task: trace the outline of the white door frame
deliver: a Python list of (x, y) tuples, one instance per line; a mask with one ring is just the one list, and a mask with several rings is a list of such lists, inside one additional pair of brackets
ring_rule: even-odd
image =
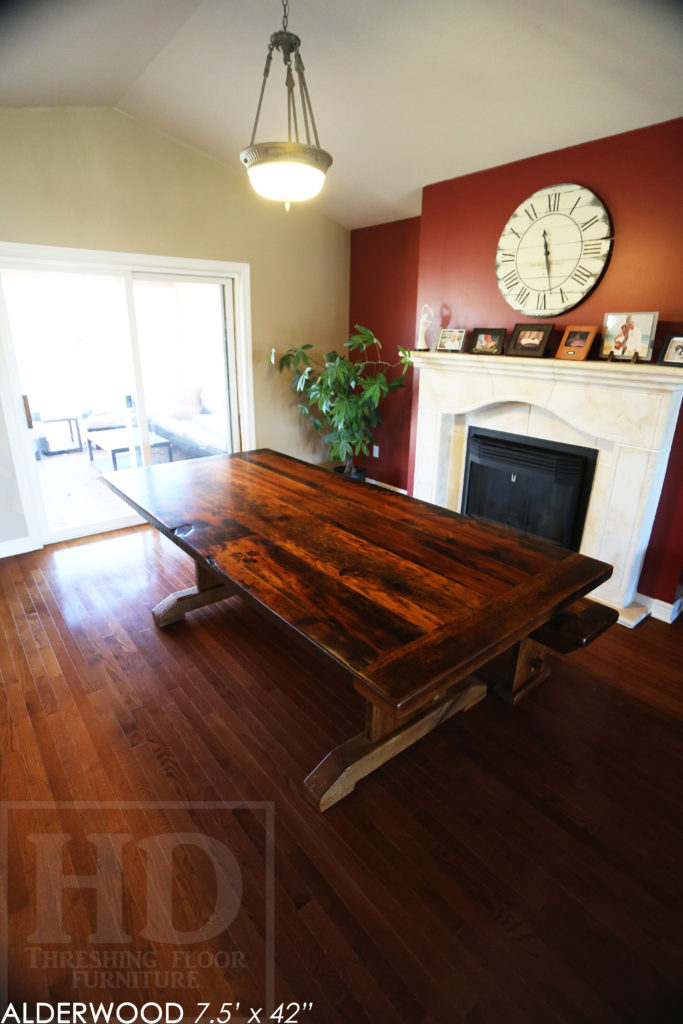
[(23, 536), (0, 542), (0, 558), (27, 552), (42, 547), (45, 526), (42, 513), (43, 505), (37, 473), (32, 464), (35, 460), (31, 438), (27, 429), (25, 412), (20, 391), (19, 374), (14, 355), (3, 291), (0, 283), (0, 406), (5, 422), (11, 458), (27, 531)]
[[(211, 260), (0, 242), (0, 269), (17, 269), (88, 273), (110, 273), (130, 279), (136, 272), (219, 279), (233, 289), (236, 378), (235, 383), (240, 429), (233, 440), (235, 450), (249, 450), (255, 447), (255, 425), (251, 329), (250, 266), (244, 263)], [(0, 557), (42, 548), (46, 525), (40, 512), (42, 505), (35, 461), (26, 427), (18, 372), (5, 309), (0, 290), (0, 403), (5, 419), (22, 506), (27, 525), (27, 537), (0, 542)]]

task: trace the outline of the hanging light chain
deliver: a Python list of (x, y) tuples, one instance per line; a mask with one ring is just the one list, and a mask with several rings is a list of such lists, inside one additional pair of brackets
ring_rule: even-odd
[[(299, 85), (301, 101), (301, 106), (306, 136), (307, 144), (311, 144), (307, 106), (307, 90), (304, 73), (304, 66), (298, 49), (295, 55), (295, 68)], [(311, 111), (311, 119), (312, 117), (312, 109)]]
[(287, 31), (288, 26), (289, 4), (289, 0), (282, 0), (283, 12), (283, 31)]
[(294, 125), (295, 137), (296, 143), (299, 143), (299, 132), (296, 105), (294, 90), (294, 79), (291, 66), (291, 61), (287, 60), (287, 68), (286, 83), (288, 103), (288, 141), (292, 142), (292, 121)]
[(266, 85), (272, 61), (272, 55), (275, 43), (271, 40), (268, 50), (264, 69), (261, 88), (257, 108), (256, 114), (251, 137), (250, 146), (254, 144), (260, 114)]
[(303, 62), (298, 49), (295, 58), (295, 66), (298, 76), (302, 101), (302, 107), (308, 144), (311, 144), (307, 112), (307, 109), (313, 131), (316, 146), (320, 147), (319, 139), (308, 88), (305, 77)]

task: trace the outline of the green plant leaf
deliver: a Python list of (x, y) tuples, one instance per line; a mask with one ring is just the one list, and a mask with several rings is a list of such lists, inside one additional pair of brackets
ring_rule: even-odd
[(350, 335), (349, 339), (344, 345), (351, 351), (358, 349), (365, 351), (370, 345), (376, 345), (379, 351), (381, 347), (380, 343), (371, 330), (360, 325), (355, 325), (356, 333)]
[(355, 329), (361, 337), (362, 337), (366, 340), (368, 344), (375, 344), (380, 345), (378, 340), (372, 331), (368, 328), (358, 324), (355, 324)]
[(376, 379), (371, 379), (364, 382), (363, 391), (364, 398), (373, 403), (375, 407), (378, 405), (382, 392), (380, 382)]

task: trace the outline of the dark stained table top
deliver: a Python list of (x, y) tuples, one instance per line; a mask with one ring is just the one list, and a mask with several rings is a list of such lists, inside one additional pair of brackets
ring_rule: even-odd
[(610, 578), (611, 566), (525, 534), (482, 522), (379, 487), (347, 480), (331, 472), (266, 449), (115, 472), (104, 477), (110, 487), (184, 550), (208, 564), (352, 671), (358, 691), (376, 704), (400, 716), (428, 704), (439, 689), (472, 671), (554, 616), (559, 609)]

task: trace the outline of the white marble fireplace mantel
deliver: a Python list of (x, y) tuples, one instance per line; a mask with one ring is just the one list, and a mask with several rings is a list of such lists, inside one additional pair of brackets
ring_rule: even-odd
[(478, 426), (525, 436), (598, 449), (598, 457), (580, 552), (613, 564), (615, 573), (591, 595), (620, 610), (620, 622), (634, 626), (649, 610), (633, 600), (659, 499), (683, 392), (683, 370), (645, 364), (590, 362), (416, 351), (412, 362), (420, 370), (414, 489), (414, 496), (460, 511), (468, 427)]

